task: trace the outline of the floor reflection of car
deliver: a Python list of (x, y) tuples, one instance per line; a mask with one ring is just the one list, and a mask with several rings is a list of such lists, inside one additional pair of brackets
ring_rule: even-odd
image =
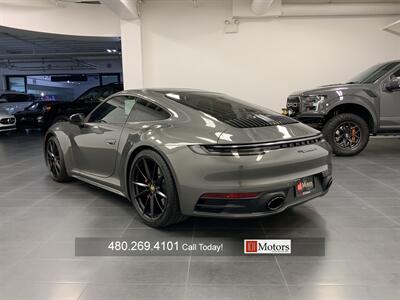
[(23, 110), (32, 103), (35, 99), (34, 95), (29, 94), (13, 92), (1, 92), (0, 90), (0, 110), (6, 111), (9, 114), (14, 114), (19, 111)]
[(178, 222), (186, 216), (198, 216), (239, 218), (260, 217), (281, 212), (287, 208), (303, 203), (326, 193), (332, 183), (331, 170), (331, 148), (318, 131), (293, 119), (222, 94), (195, 90), (169, 89), (128, 90), (111, 96), (96, 108), (85, 118), (78, 114), (72, 115), (70, 121), (54, 124), (47, 132), (45, 139), (45, 159), (54, 180), (61, 182), (74, 177), (129, 198), (146, 224), (157, 228)]
[(96, 107), (103, 100), (112, 94), (121, 91), (124, 87), (120, 84), (110, 84), (102, 86), (97, 86), (90, 89), (85, 92), (73, 101), (38, 101), (33, 103), (24, 110), (16, 114), (18, 129), (33, 129), (35, 128), (45, 130), (53, 124), (57, 122), (68, 120), (68, 117), (73, 114), (80, 113), (86, 115)]
[(7, 112), (3, 111), (0, 110), (0, 134), (3, 133), (13, 131), (16, 129), (16, 121), (14, 116), (8, 114)]

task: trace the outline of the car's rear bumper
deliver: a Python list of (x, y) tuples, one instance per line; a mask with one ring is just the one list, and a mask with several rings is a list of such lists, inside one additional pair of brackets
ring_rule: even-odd
[[(303, 203), (326, 193), (331, 183), (331, 159), (330, 146), (323, 140), (322, 143), (269, 151), (262, 155), (236, 156), (220, 156), (196, 154), (187, 147), (181, 147), (172, 151), (167, 151), (170, 162), (174, 169), (180, 201), (181, 210), (184, 215), (218, 217), (241, 218), (257, 217), (277, 213), (282, 211), (289, 207)], [(213, 209), (211, 203), (217, 201), (204, 201), (201, 196), (206, 193), (259, 193), (257, 199), (231, 199), (223, 204), (217, 203), (219, 209)], [(299, 179), (308, 176), (315, 176), (315, 189), (311, 194), (301, 197), (295, 197), (295, 186)], [(284, 204), (278, 209), (273, 211), (266, 208), (268, 203), (277, 194), (284, 196)]]

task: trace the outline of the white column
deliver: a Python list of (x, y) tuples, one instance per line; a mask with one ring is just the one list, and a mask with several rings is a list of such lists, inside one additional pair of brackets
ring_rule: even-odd
[(141, 23), (139, 18), (135, 20), (121, 20), (121, 37), (122, 57), (123, 71), (124, 89), (139, 89), (143, 88), (143, 77), (142, 54), (141, 31)]

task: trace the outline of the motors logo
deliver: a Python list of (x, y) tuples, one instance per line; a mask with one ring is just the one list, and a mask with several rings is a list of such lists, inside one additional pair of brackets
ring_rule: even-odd
[(244, 240), (244, 253), (247, 254), (291, 254), (291, 240), (269, 240), (259, 239), (257, 240)]
[(245, 243), (245, 253), (257, 253), (258, 244), (257, 240), (246, 240)]

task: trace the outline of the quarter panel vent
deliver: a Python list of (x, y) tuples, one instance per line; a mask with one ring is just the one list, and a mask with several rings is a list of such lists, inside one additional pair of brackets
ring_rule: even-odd
[(263, 127), (281, 125), (297, 123), (297, 121), (293, 119), (284, 116), (274, 115), (266, 115), (256, 114), (252, 116), (247, 118), (236, 119), (224, 120), (228, 125), (238, 128), (248, 128)]

